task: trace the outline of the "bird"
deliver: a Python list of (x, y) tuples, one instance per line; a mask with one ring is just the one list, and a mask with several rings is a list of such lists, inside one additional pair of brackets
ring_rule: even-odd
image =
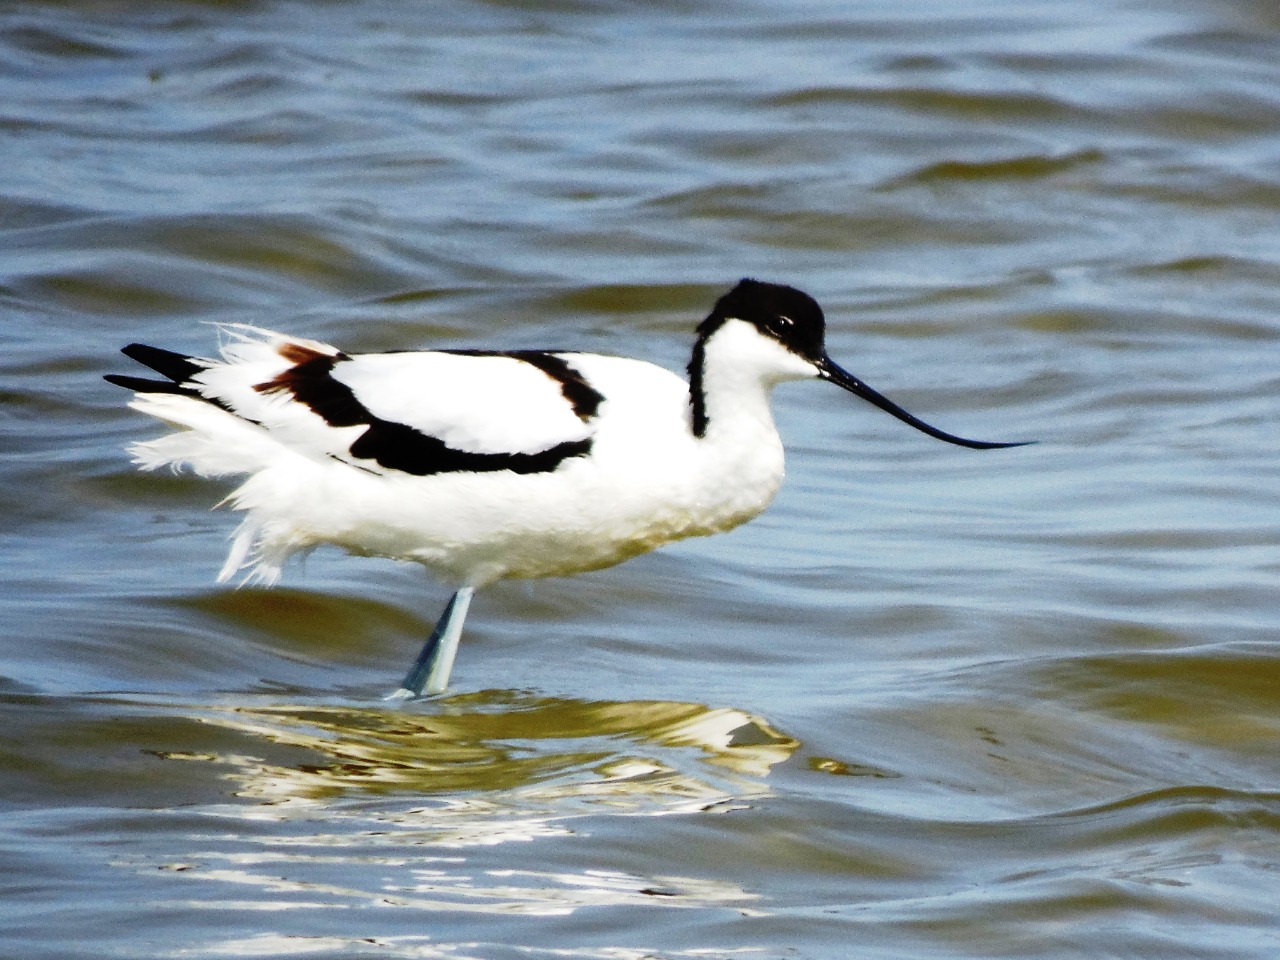
[(218, 579), (272, 584), (289, 556), (328, 543), (354, 553), (417, 562), (453, 592), (417, 659), (390, 698), (411, 699), (446, 691), (473, 592), (504, 578), (558, 577), (606, 568), (677, 540), (726, 532), (764, 512), (784, 480), (784, 450), (769, 404), (773, 387), (786, 381), (817, 379), (836, 385), (934, 438), (972, 449), (1008, 448), (1028, 443), (967, 440), (927, 424), (834, 363), (825, 349), (825, 313), (811, 296), (791, 286), (746, 278), (721, 295), (697, 328), (686, 377), (637, 359), (562, 350), (446, 349), (350, 354), (326, 343), (240, 324), (224, 324), (219, 358), (203, 358), (136, 343), (121, 351), (164, 379), (111, 374), (104, 379), (134, 392), (131, 407), (177, 429), (128, 448), (142, 470), (189, 468), (201, 477), (245, 479), (224, 501), (244, 514)]

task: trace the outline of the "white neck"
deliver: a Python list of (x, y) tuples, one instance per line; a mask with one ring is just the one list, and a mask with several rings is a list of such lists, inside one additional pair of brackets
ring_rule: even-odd
[(771, 389), (780, 382), (817, 376), (813, 364), (791, 353), (744, 321), (729, 319), (710, 336), (703, 345), (700, 377), (693, 377), (693, 389), (701, 388), (706, 426), (699, 440), (706, 482), (717, 487), (727, 516), (734, 519), (730, 526), (756, 515), (769, 503), (782, 480), (784, 469), (783, 447), (775, 425), (770, 404)]
[(712, 442), (721, 434), (735, 434), (744, 429), (762, 429), (767, 433), (776, 433), (769, 402), (772, 388), (781, 382), (816, 377), (818, 372), (811, 363), (785, 349), (780, 343), (758, 332), (754, 326), (743, 321), (729, 318), (702, 344), (701, 375), (690, 387), (701, 390), (705, 422), (704, 438)]

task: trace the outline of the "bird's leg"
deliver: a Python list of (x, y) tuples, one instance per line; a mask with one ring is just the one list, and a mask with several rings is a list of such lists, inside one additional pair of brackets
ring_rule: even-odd
[(463, 587), (453, 594), (416, 660), (400, 685), (387, 699), (413, 699), (425, 693), (431, 695), (442, 693), (447, 687), (464, 622), (474, 590), (469, 587)]

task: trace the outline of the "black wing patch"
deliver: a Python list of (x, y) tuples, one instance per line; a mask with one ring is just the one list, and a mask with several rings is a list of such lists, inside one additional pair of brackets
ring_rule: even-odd
[(538, 453), (475, 453), (451, 448), (440, 439), (424, 434), (409, 426), (377, 418), (350, 447), (351, 455), (361, 459), (372, 459), (383, 467), (418, 476), (424, 476), (450, 472), (494, 472), (507, 470), (522, 475), (555, 471), (565, 459), (589, 454), (593, 442), (589, 439), (561, 443)]
[(208, 363), (179, 353), (134, 342), (121, 349), (122, 353), (169, 378), (165, 380), (156, 380), (133, 376), (112, 374), (104, 375), (106, 381), (137, 393), (146, 394), (166, 393), (184, 396), (203, 401), (246, 419), (221, 399), (204, 395), (191, 383), (193, 378), (208, 367)]
[(170, 393), (200, 398), (199, 392), (184, 384), (206, 367), (182, 354), (137, 343), (122, 348), (122, 353), (168, 378), (167, 380), (155, 380), (139, 377), (111, 374), (104, 377), (108, 382), (139, 393)]
[[(519, 474), (552, 472), (568, 459), (589, 454), (592, 446), (591, 438), (564, 442), (538, 452), (477, 453), (450, 448), (445, 442), (409, 426), (377, 417), (360, 402), (350, 387), (330, 375), (338, 363), (350, 359), (344, 354), (330, 355), (296, 344), (286, 344), (279, 349), (282, 356), (294, 365), (271, 380), (255, 386), (262, 393), (288, 392), (333, 427), (368, 426), (348, 449), (353, 457), (374, 461), (384, 468), (422, 477), (449, 472), (490, 472), (509, 471)], [(563, 361), (551, 355), (527, 351), (540, 360), (534, 364), (558, 382), (577, 415), (584, 421), (593, 415), (604, 398)], [(532, 362), (527, 356), (501, 354)], [(468, 351), (451, 351), (471, 355)]]

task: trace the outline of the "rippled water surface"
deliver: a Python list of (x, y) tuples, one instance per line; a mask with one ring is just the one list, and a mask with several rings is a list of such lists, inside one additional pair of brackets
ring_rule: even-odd
[[(1280, 658), (1276, 655), (1280, 506), (1280, 15), (1261, 1), (647, 3), (595, 2), (27, 3), (0, 6), (0, 298), (0, 492), (4, 562), (0, 576), (0, 921), (6, 957), (836, 958), (1273, 958), (1280, 955)], [(128, 369), (116, 348), (134, 340), (208, 354), (218, 321), (265, 325), (363, 350), (441, 346), (560, 347), (632, 355), (680, 369), (695, 325), (719, 293), (744, 274), (796, 284), (824, 303), (835, 358), (926, 419), (967, 436), (1041, 440), (1035, 447), (982, 453), (940, 445), (821, 383), (783, 385), (774, 404), (789, 450), (789, 480), (769, 513), (744, 528), (571, 580), (499, 584), (477, 596), (449, 696), (402, 707), (384, 703), (446, 597), (416, 569), (320, 550), (273, 591), (213, 585), (234, 518), (209, 508), (227, 489), (186, 476), (135, 474), (123, 446), (157, 433), (101, 375)]]

